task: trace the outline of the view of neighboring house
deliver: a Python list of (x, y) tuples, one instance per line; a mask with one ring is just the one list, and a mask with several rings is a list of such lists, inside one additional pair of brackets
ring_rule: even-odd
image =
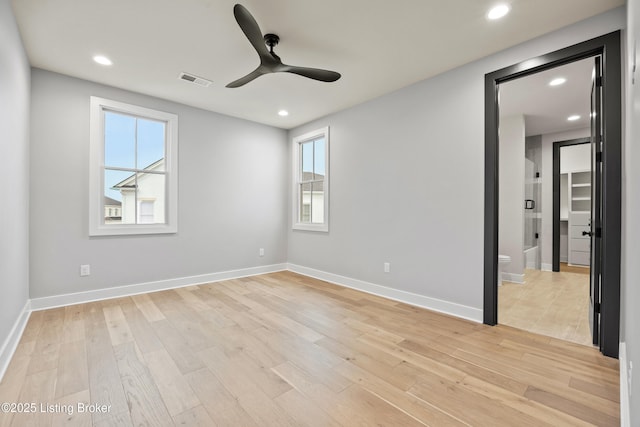
[(324, 223), (324, 211), (325, 213), (324, 203), (325, 199), (324, 194), (324, 175), (310, 172), (303, 172), (302, 175), (301, 205), (302, 204), (300, 213), (301, 217), (300, 219), (302, 223)]
[(161, 224), (165, 222), (165, 177), (164, 159), (161, 159), (144, 168), (144, 172), (135, 173), (112, 187), (114, 189), (119, 190), (122, 196), (121, 209), (121, 223), (126, 224)]
[(104, 196), (104, 214), (105, 224), (121, 223), (122, 217), (122, 203), (119, 201), (109, 197)]

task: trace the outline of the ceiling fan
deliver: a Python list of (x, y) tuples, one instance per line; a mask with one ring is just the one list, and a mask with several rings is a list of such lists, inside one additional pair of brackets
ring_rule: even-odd
[(242, 86), (260, 76), (265, 74), (277, 72), (287, 72), (313, 79), (325, 82), (333, 82), (337, 80), (342, 76), (338, 72), (320, 69), (294, 66), (283, 64), (279, 56), (274, 53), (273, 48), (279, 43), (279, 37), (275, 34), (267, 34), (263, 36), (257, 22), (246, 8), (239, 4), (234, 5), (234, 16), (240, 27), (258, 54), (260, 59), (260, 65), (253, 71), (247, 75), (226, 85), (229, 88), (236, 88)]

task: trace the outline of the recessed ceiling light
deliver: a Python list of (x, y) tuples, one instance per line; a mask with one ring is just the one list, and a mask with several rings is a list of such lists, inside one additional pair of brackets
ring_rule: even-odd
[(101, 55), (97, 55), (93, 57), (93, 60), (100, 65), (109, 66), (113, 64), (111, 60), (105, 56)]
[(289, 114), (289, 112), (285, 110), (280, 110), (278, 113), (279, 116), (284, 117), (288, 116)]
[(550, 81), (549, 84), (551, 86), (558, 86), (563, 84), (566, 82), (566, 78), (560, 77), (558, 78), (556, 78)]
[(487, 17), (488, 19), (492, 20), (496, 20), (501, 18), (508, 14), (510, 10), (510, 6), (507, 4), (501, 4), (494, 7), (488, 12)]
[(567, 118), (568, 121), (575, 121), (580, 119), (582, 117), (579, 115), (572, 115)]

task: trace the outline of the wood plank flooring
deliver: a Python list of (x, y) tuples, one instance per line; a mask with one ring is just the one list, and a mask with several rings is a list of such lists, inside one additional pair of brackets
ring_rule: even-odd
[(566, 272), (584, 274), (589, 275), (590, 273), (590, 268), (587, 266), (568, 265), (568, 263), (559, 262), (560, 272)]
[[(507, 326), (488, 327), (286, 272), (272, 274), (48, 310), (33, 313), (10, 366), (0, 386), (0, 402), (36, 403), (37, 413), (0, 413), (0, 427), (33, 425), (50, 426), (418, 426), (619, 426), (618, 361), (602, 356), (595, 349), (521, 331)], [(93, 411), (77, 411), (88, 404)]]
[(551, 272), (527, 269), (525, 273), (525, 284), (517, 284), (505, 282), (499, 287), (498, 304), (498, 323), (533, 332), (589, 346), (593, 345), (589, 324), (589, 274), (566, 272)]

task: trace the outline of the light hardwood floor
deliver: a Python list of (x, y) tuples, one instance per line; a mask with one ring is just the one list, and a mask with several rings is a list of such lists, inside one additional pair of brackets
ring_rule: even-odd
[(0, 402), (29, 402), (77, 406), (78, 402), (111, 406), (108, 413), (56, 413), (0, 414), (0, 426), (129, 426), (133, 425), (258, 426), (615, 426), (619, 424), (618, 361), (602, 356), (594, 349), (503, 326), (490, 327), (417, 308), (287, 272), (272, 274), (36, 312), (32, 316), (0, 388)]
[(560, 266), (560, 272), (567, 272), (584, 274), (589, 275), (590, 273), (590, 267), (569, 265), (566, 263), (561, 262), (559, 268)]
[(558, 272), (551, 272), (536, 270), (525, 270), (525, 284), (517, 284), (505, 282), (498, 289), (498, 323), (588, 346), (592, 346), (592, 339), (589, 326), (589, 274), (562, 271)]

